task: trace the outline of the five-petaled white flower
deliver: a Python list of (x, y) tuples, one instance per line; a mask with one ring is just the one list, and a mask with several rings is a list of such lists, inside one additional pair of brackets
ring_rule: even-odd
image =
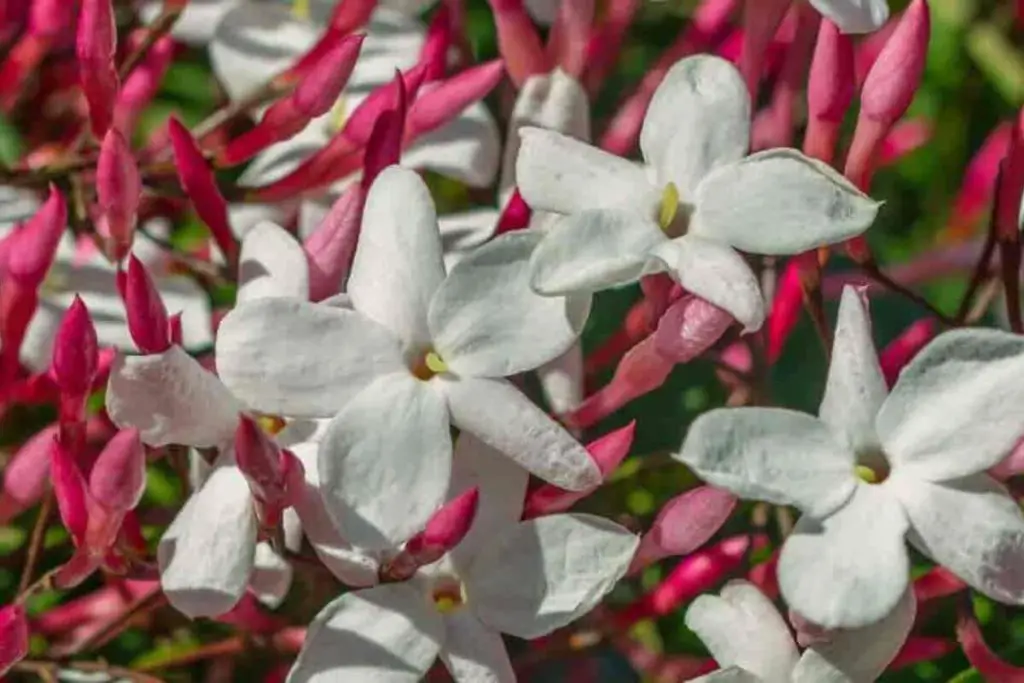
[(830, 632), (823, 641), (813, 643), (801, 655), (786, 623), (768, 598), (756, 587), (744, 581), (732, 581), (716, 596), (704, 594), (693, 601), (686, 614), (686, 625), (698, 635), (722, 669), (696, 679), (693, 683), (872, 683), (895, 656), (903, 644), (914, 622), (915, 606), (913, 591), (906, 590), (895, 609), (881, 621), (858, 629)]
[(827, 628), (854, 628), (878, 621), (893, 609), (908, 584), (909, 559), (904, 540), (984, 594), (1002, 602), (1024, 604), (1024, 516), (1014, 499), (985, 472), (1005, 457), (1024, 431), (1024, 338), (996, 330), (963, 329), (942, 333), (905, 368), (889, 393), (872, 343), (867, 308), (853, 288), (844, 290), (827, 384), (818, 417), (779, 408), (718, 409), (701, 416), (692, 426), (677, 457), (707, 481), (744, 497), (797, 507), (804, 513), (783, 547), (779, 563), (780, 586), (789, 606), (808, 619)]
[[(241, 304), (223, 320), (216, 338), (219, 374), (234, 393), (259, 411), (301, 417), (334, 417), (320, 448), (318, 470), (328, 507), (345, 539), (356, 545), (372, 548), (395, 543), (423, 525), (444, 497), (451, 469), (450, 424), (473, 434), (544, 479), (568, 489), (583, 490), (598, 484), (601, 474), (583, 447), (504, 377), (531, 370), (565, 352), (576, 340), (589, 309), (589, 296), (554, 298), (537, 296), (527, 285), (528, 259), (540, 236), (530, 230), (503, 236), (475, 250), (446, 275), (435, 211), (427, 188), (415, 172), (395, 166), (384, 170), (369, 191), (360, 238), (346, 291), (352, 308), (271, 298)], [(395, 525), (378, 525), (385, 517)]]
[(808, 0), (823, 16), (835, 23), (843, 33), (867, 33), (881, 28), (889, 18), (888, 0)]
[(750, 331), (762, 326), (765, 308), (755, 276), (736, 249), (757, 254), (793, 254), (862, 234), (873, 221), (879, 206), (829, 167), (792, 149), (775, 149), (748, 156), (751, 104), (743, 81), (733, 65), (717, 57), (702, 56), (683, 59), (671, 69), (657, 91), (645, 117), (640, 142), (645, 162), (643, 167), (554, 132), (525, 128), (516, 173), (524, 199), (534, 208), (566, 215), (537, 247), (531, 265), (533, 287), (543, 295), (598, 290), (635, 281), (644, 274), (668, 270), (684, 288), (729, 312)]
[[(580, 514), (560, 514), (519, 522), (527, 478), (515, 473), (516, 465), (475, 440), (463, 447), (464, 435), (453, 471), (451, 491), (452, 497), (472, 486), (479, 487), (479, 506), (471, 530), (458, 546), (435, 563), (419, 569), (409, 581), (376, 585), (346, 594), (326, 606), (311, 624), (303, 649), (288, 677), (289, 683), (336, 681), (420, 681), (439, 655), (457, 682), (512, 683), (516, 680), (501, 636), (502, 632), (532, 640), (573, 621), (593, 608), (625, 573), (638, 545), (637, 537), (624, 528), (600, 517)], [(364, 555), (376, 570), (399, 552), (401, 543)]]

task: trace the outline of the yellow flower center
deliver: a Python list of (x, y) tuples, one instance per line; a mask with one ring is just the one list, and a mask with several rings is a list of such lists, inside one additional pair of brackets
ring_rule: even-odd
[(433, 603), (438, 612), (442, 614), (450, 614), (460, 609), (464, 606), (466, 601), (464, 592), (460, 582), (449, 582), (445, 581), (442, 585), (435, 587), (432, 596)]
[(880, 474), (870, 467), (862, 465), (858, 465), (855, 469), (856, 475), (863, 481), (869, 484), (876, 484), (881, 482), (883, 478)]
[(663, 231), (668, 232), (674, 221), (678, 211), (680, 200), (680, 193), (674, 183), (670, 182), (664, 188), (661, 201), (658, 220), (659, 224)]
[(283, 418), (273, 415), (262, 415), (256, 418), (256, 422), (264, 432), (273, 437), (283, 430), (287, 423)]
[(417, 362), (411, 368), (414, 376), (421, 380), (426, 381), (432, 379), (434, 376), (448, 372), (449, 368), (445, 361), (435, 351), (431, 350), (423, 354)]
[(296, 20), (303, 21), (310, 21), (310, 0), (293, 0), (292, 7), (292, 15)]

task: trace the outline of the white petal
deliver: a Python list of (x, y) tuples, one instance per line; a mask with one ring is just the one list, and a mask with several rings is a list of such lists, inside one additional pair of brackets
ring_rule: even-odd
[(415, 349), (430, 343), (427, 323), (427, 312), (431, 299), (445, 277), (441, 241), (434, 205), (427, 187), (415, 172), (396, 166), (390, 166), (381, 173), (369, 191), (357, 248), (347, 286), (354, 308), (390, 330), (406, 344)]
[(531, 261), (532, 286), (539, 292), (546, 295), (562, 294), (570, 292), (593, 292), (634, 282), (644, 274), (652, 249), (669, 241), (655, 222), (630, 211), (601, 209), (603, 210), (584, 210), (564, 217), (556, 222), (537, 248)]
[(916, 481), (900, 477), (891, 477), (897, 485), (896, 490), (910, 520), (911, 528), (910, 540), (924, 553), (978, 590), (1003, 603), (1024, 604), (1024, 518), (1018, 505), (1002, 486), (986, 475), (980, 474), (956, 480), (938, 483)]
[(748, 90), (738, 71), (730, 62), (715, 56), (701, 55), (680, 60), (667, 73), (655, 92), (644, 119), (640, 140), (640, 147), (647, 162), (659, 171), (659, 183), (673, 182), (684, 199), (693, 196), (701, 180), (716, 167), (741, 160), (748, 149), (751, 116)]
[(465, 567), (480, 548), (497, 534), (518, 523), (522, 514), (529, 477), (528, 472), (513, 461), (480, 441), (470, 433), (466, 432), (460, 435), (455, 447), (450, 487), (448, 496), (449, 500), (474, 487), (479, 488), (479, 499), (476, 516), (468, 533), (452, 552), (456, 564)]
[(831, 632), (829, 642), (815, 644), (805, 651), (793, 673), (793, 683), (843, 683), (865, 681), (873, 681), (878, 678), (896, 655), (904, 643), (914, 623), (916, 608), (913, 591), (908, 588), (894, 610), (880, 622), (856, 629)]
[(441, 657), (456, 683), (516, 683), (516, 677), (500, 633), (482, 623), (466, 608), (444, 616), (445, 630), (445, 644), (441, 651)]
[(320, 487), (317, 459), (318, 443), (306, 442), (292, 447), (292, 451), (303, 464), (305, 476), (305, 488), (295, 504), (295, 510), (301, 522), (301, 527), (321, 562), (344, 584), (356, 587), (375, 586), (378, 578), (378, 564), (373, 554), (354, 549), (340, 534), (327, 511)]
[(537, 373), (545, 400), (551, 411), (556, 415), (563, 415), (579, 407), (584, 398), (584, 382), (585, 374), (582, 347), (578, 341), (564, 354), (538, 368)]
[(533, 209), (561, 213), (572, 213), (585, 210), (614, 208), (631, 210), (645, 216), (653, 216), (661, 199), (660, 192), (650, 184), (642, 168), (631, 162), (557, 132), (525, 126), (519, 131), (522, 141), (516, 167), (516, 176), (522, 196)]
[(692, 679), (690, 683), (765, 683), (762, 679), (738, 667), (731, 667), (726, 669), (723, 669)]
[(834, 335), (832, 355), (823, 399), (819, 409), (820, 419), (838, 432), (854, 452), (862, 453), (879, 449), (879, 441), (875, 429), (875, 418), (888, 392), (871, 335), (871, 322), (867, 306), (866, 294), (851, 287), (844, 287)]
[(515, 525), (480, 550), (466, 580), (467, 600), (480, 620), (502, 632), (528, 639), (542, 636), (577, 619), (598, 604), (624, 574), (639, 543), (639, 538), (621, 526), (599, 517), (581, 514), (560, 514), (542, 517)]
[(529, 286), (530, 257), (542, 236), (535, 231), (518, 231), (498, 237), (462, 259), (438, 290), (430, 306), (428, 322), (435, 348), (454, 373), (473, 376), (503, 377), (534, 369), (564, 353), (576, 340), (582, 331), (590, 309), (590, 296), (548, 297), (537, 295)]
[(930, 344), (903, 370), (895, 387), (878, 414), (876, 426), (885, 450), (895, 470), (932, 481), (940, 481), (983, 471), (1001, 461), (1024, 433), (1024, 412), (1018, 408), (1024, 401), (1024, 338), (997, 330), (965, 329), (943, 333)]
[(515, 168), (521, 142), (519, 131), (520, 127), (529, 126), (556, 131), (583, 141), (590, 141), (590, 106), (586, 92), (577, 80), (557, 67), (553, 72), (530, 76), (520, 89), (508, 124), (508, 135), (503, 157), (501, 176), (499, 180), (499, 196), (503, 203), (516, 185)]
[(700, 416), (691, 426), (679, 453), (675, 457), (693, 469), (701, 478), (714, 485), (728, 490), (743, 498), (765, 501), (781, 505), (794, 505), (810, 515), (826, 516), (847, 502), (856, 487), (853, 454), (838, 443), (828, 428), (814, 417), (798, 412), (775, 408), (735, 408), (713, 410)]
[(276, 609), (284, 600), (291, 586), (293, 573), (291, 564), (273, 550), (269, 543), (261, 542), (256, 545), (253, 571), (250, 580), (250, 588), (260, 602), (272, 609)]
[(462, 258), (493, 237), (500, 217), (500, 211), (490, 208), (478, 208), (438, 217), (438, 222), (442, 241), (445, 266), (448, 272)]
[(807, 619), (825, 628), (855, 628), (879, 621), (895, 608), (908, 584), (909, 563), (904, 537), (908, 523), (900, 503), (886, 485), (861, 484), (845, 506), (820, 520), (808, 515), (802, 516), (781, 550), (778, 572), (780, 587), (789, 606)]
[(401, 162), (405, 167), (430, 170), (473, 187), (485, 187), (492, 184), (497, 173), (501, 156), (501, 143), (497, 125), (487, 108), (481, 101), (469, 106), (452, 121), (437, 129), (429, 132), (414, 141), (402, 154)]
[(216, 361), (220, 376), (233, 393), (255, 409), (275, 414), (316, 417), (332, 415), (364, 387), (380, 375), (405, 369), (399, 341), (384, 328), (356, 312), (336, 307), (287, 299), (260, 299), (235, 308), (221, 323), (217, 334)]
[(230, 610), (244, 593), (252, 571), (257, 537), (257, 523), (247, 482), (228, 453), (218, 461), (217, 467), (202, 488), (191, 496), (161, 540), (158, 549), (162, 589), (174, 607), (190, 617), (217, 616)]
[[(180, 41), (196, 46), (204, 46), (213, 38), (214, 32), (222, 17), (234, 6), (240, 4), (244, 0), (190, 0), (172, 28), (171, 35)], [(145, 0), (139, 7), (139, 15), (145, 23), (152, 24), (159, 16), (165, 3), (161, 0)]]
[(537, 476), (566, 490), (587, 490), (598, 485), (601, 480), (600, 472), (584, 448), (566, 431), (506, 380), (477, 378), (461, 378), (456, 380), (442, 379), (442, 387), (447, 397), (452, 422), (460, 429), (470, 432), (482, 441), (506, 455)]
[(380, 6), (395, 10), (404, 14), (411, 15), (418, 14), (434, 4), (437, 0), (380, 0)]
[(338, 681), (364, 681), (368, 683), (415, 683), (421, 680), (437, 657), (444, 634), (444, 626), (440, 615), (422, 594), (410, 584), (389, 584), (345, 594), (327, 605), (312, 622), (302, 649), (287, 679), (287, 683), (332, 683)]
[(236, 300), (238, 304), (255, 299), (267, 297), (281, 297), (305, 300), (309, 298), (308, 262), (302, 248), (292, 235), (276, 224), (269, 222), (262, 222), (253, 227), (242, 240), (239, 263), (239, 284)]
[(756, 278), (744, 259), (732, 248), (719, 242), (693, 235), (688, 235), (662, 243), (653, 253), (662, 261), (684, 288), (728, 312), (740, 322), (748, 332), (760, 329), (765, 317), (764, 300)]
[(811, 4), (826, 17), (835, 23), (845, 33), (867, 33), (881, 28), (889, 18), (888, 0), (810, 0)]
[(111, 370), (106, 397), (106, 407), (112, 421), (121, 428), (134, 427), (140, 431), (142, 440), (148, 445), (159, 446), (173, 443), (202, 447), (220, 446), (232, 438), (237, 424), (237, 416), (242, 407), (217, 377), (206, 370), (179, 346), (172, 346), (161, 354), (130, 356), (117, 355)]
[(720, 167), (709, 174), (696, 192), (696, 210), (691, 227), (692, 233), (723, 241), (745, 252), (773, 255), (797, 253), (848, 239), (864, 232), (874, 220), (880, 205), (861, 192), (831, 168), (794, 150), (778, 149), (754, 154), (737, 163)]
[(735, 666), (756, 675), (763, 681), (787, 681), (798, 659), (798, 652), (788, 626), (770, 600), (756, 587), (745, 581), (732, 581), (722, 589), (719, 596), (705, 594), (698, 597), (687, 610), (685, 618), (686, 626), (696, 633), (721, 668)]
[(419, 380), (407, 373), (396, 373), (380, 377), (352, 399), (333, 421), (319, 449), (318, 464), (322, 492), (327, 508), (342, 536), (355, 545), (371, 549), (395, 548), (421, 529), (444, 500), (450, 478), (452, 450), (445, 401), (430, 384)]

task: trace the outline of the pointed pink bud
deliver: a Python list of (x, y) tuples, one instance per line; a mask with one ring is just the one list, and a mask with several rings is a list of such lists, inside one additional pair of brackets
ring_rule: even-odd
[(13, 665), (25, 657), (29, 651), (29, 627), (24, 608), (18, 604), (11, 604), (0, 609), (0, 676), (4, 675)]
[(967, 607), (961, 609), (956, 628), (957, 638), (968, 661), (977, 671), (981, 676), (983, 680), (1004, 683), (1024, 683), (1024, 667), (1018, 667), (1011, 665), (1000, 658), (989, 648), (984, 639), (980, 626)]
[(905, 642), (886, 670), (897, 671), (921, 662), (937, 660), (951, 653), (957, 649), (957, 644), (950, 639), (936, 637), (911, 635)]
[(61, 0), (34, 0), (31, 4), (28, 21), (30, 33), (55, 39), (71, 25), (74, 5)]
[(167, 350), (171, 344), (168, 314), (159, 292), (143, 264), (133, 254), (128, 257), (128, 266), (123, 278), (124, 288), (122, 295), (124, 300), (129, 333), (137, 348), (144, 354), (158, 354)]
[(171, 117), (168, 124), (178, 176), (198, 215), (209, 228), (218, 247), (230, 263), (237, 261), (238, 246), (230, 227), (226, 203), (217, 185), (213, 172), (207, 164), (196, 142), (188, 130), (176, 118)]
[(470, 105), (484, 98), (500, 82), (505, 70), (504, 64), (499, 60), (495, 60), (471, 67), (442, 82), (436, 87), (422, 94), (414, 101), (409, 110), (406, 137), (407, 142), (438, 128), (442, 125), (451, 121)]
[(995, 219), (996, 229), (1002, 241), (1019, 242), (1020, 230), (1024, 228), (1021, 224), (1022, 208), (1022, 198), (1024, 198), (1024, 107), (1019, 112), (1011, 136), (1006, 158), (1003, 162), (996, 196)]
[(724, 333), (733, 325), (734, 319), (731, 314), (699, 297), (693, 296), (684, 296), (669, 307), (659, 321), (654, 336), (658, 352), (666, 358), (678, 363), (685, 363), (701, 355), (719, 340)]
[(667, 557), (684, 556), (693, 552), (706, 543), (722, 526), (729, 519), (738, 501), (733, 495), (725, 491), (706, 485), (691, 490), (672, 499), (663, 506), (648, 532), (644, 535), (630, 568), (631, 573)]
[(770, 363), (776, 362), (781, 354), (787, 340), (798, 322), (802, 308), (802, 291), (800, 273), (800, 265), (795, 258), (788, 263), (777, 287), (767, 322), (768, 337), (767, 350), (768, 359)]
[(493, 13), (497, 31), (499, 51), (507, 66), (509, 77), (517, 88), (521, 88), (530, 76), (545, 73), (550, 70), (551, 65), (545, 54), (538, 31), (527, 13), (522, 0), (487, 0)]
[(1013, 476), (1024, 473), (1024, 440), (1020, 440), (1014, 447), (1010, 454), (995, 466), (989, 469), (989, 475), (1003, 482)]
[(517, 188), (513, 193), (499, 218), (496, 230), (496, 234), (502, 234), (513, 231), (524, 229), (529, 226), (532, 215), (532, 210), (525, 201)]
[(595, 0), (576, 0), (561, 3), (549, 37), (547, 48), (547, 62), (551, 65), (558, 65), (564, 71), (578, 80), (580, 80), (587, 65), (587, 50), (595, 14)]
[(114, 107), (118, 96), (119, 82), (115, 60), (117, 34), (112, 4), (112, 0), (82, 0), (77, 32), (76, 49), (81, 85), (88, 104), (92, 131), (97, 140), (101, 140), (112, 123)]
[(393, 109), (384, 111), (378, 116), (366, 145), (361, 183), (364, 191), (368, 191), (381, 171), (387, 167), (399, 163), (404, 136), (408, 104), (403, 79), (399, 73), (395, 79), (396, 104)]
[(430, 82), (444, 78), (447, 72), (448, 56), (453, 43), (454, 31), (453, 23), (454, 19), (451, 9), (447, 4), (442, 4), (434, 15), (428, 28), (425, 40), (419, 56), (418, 63), (425, 65), (425, 81)]
[(61, 192), (52, 185), (48, 199), (36, 213), (18, 232), (17, 242), (7, 257), (7, 274), (27, 287), (36, 288), (42, 283), (54, 260), (59, 242), (67, 224), (67, 205)]
[(744, 2), (743, 28), (744, 36), (739, 66), (752, 98), (756, 100), (759, 84), (765, 65), (765, 55), (790, 5), (790, 0), (762, 0), (753, 2)]
[(668, 615), (686, 601), (710, 589), (725, 577), (742, 565), (751, 543), (751, 537), (746, 534), (728, 538), (707, 549), (695, 553), (681, 560), (666, 578), (661, 581), (658, 586), (614, 616), (616, 627), (627, 629), (640, 620)]
[(878, 163), (881, 168), (893, 165), (915, 151), (925, 146), (932, 139), (934, 132), (934, 126), (931, 121), (923, 117), (906, 118), (896, 123), (883, 141), (879, 150)]
[(52, 443), (50, 464), (52, 481), (56, 500), (63, 524), (78, 545), (84, 541), (88, 520), (86, 483), (74, 455), (63, 445), (60, 438), (55, 437)]
[(127, 511), (135, 508), (143, 495), (146, 483), (146, 460), (145, 453), (138, 430), (131, 428), (119, 431), (107, 444), (96, 460), (90, 473), (88, 489), (93, 500), (110, 510), (119, 511)]
[(852, 38), (842, 33), (834, 23), (826, 19), (821, 21), (809, 75), (807, 95), (808, 101), (808, 122), (804, 142), (804, 153), (830, 164), (834, 157), (839, 128), (852, 101), (856, 88), (854, 68), (854, 51)]
[[(261, 429), (254, 419), (246, 415), (240, 415), (235, 434), (235, 452), (237, 464), (246, 479), (255, 498), (269, 507), (276, 513), (288, 505), (296, 493), (296, 471), (301, 482), (302, 465), (291, 453), (283, 449)], [(277, 519), (277, 514), (273, 514), (271, 522)]]
[(98, 161), (96, 178), (98, 202), (106, 221), (107, 229), (112, 243), (114, 260), (119, 261), (129, 252), (135, 229), (142, 188), (138, 167), (132, 151), (124, 137), (116, 128), (111, 127), (103, 138)]
[(916, 601), (918, 605), (924, 602), (953, 595), (966, 589), (967, 585), (948, 570), (942, 567), (934, 567), (913, 581), (913, 589)]
[(879, 355), (880, 364), (887, 383), (891, 386), (895, 384), (900, 372), (935, 336), (939, 330), (936, 322), (932, 317), (914, 322), (909, 326), (895, 339), (884, 348)]
[(120, 91), (115, 105), (113, 126), (129, 139), (135, 130), (139, 116), (154, 99), (174, 57), (175, 45), (173, 38), (169, 36), (163, 36), (154, 43), (141, 63), (134, 68), (126, 79)]
[(473, 487), (459, 495), (441, 507), (429, 520), (424, 530), (408, 541), (403, 551), (413, 559), (418, 567), (433, 563), (458, 545), (469, 531), (476, 517), (479, 500), (479, 488)]
[[(587, 63), (583, 81), (587, 92), (595, 96), (618, 60), (626, 34), (640, 6), (640, 0), (610, 0), (605, 3), (602, 20), (588, 42), (586, 57)], [(724, 0), (731, 3), (735, 0)]]
[(379, 0), (343, 0), (345, 1), (336, 3), (329, 21), (329, 27), (342, 33), (350, 33), (364, 26), (369, 20)]
[(974, 234), (977, 224), (981, 220), (993, 197), (1002, 159), (1007, 155), (1013, 128), (1013, 124), (1007, 122), (1000, 125), (991, 132), (971, 159), (963, 176), (960, 189), (955, 202), (946, 235), (950, 239), (965, 239)]
[(340, 292), (349, 272), (356, 247), (366, 199), (366, 191), (360, 183), (353, 183), (335, 202), (316, 230), (305, 240), (303, 247), (309, 266), (310, 301), (321, 301)]
[[(587, 445), (586, 449), (601, 473), (602, 480), (606, 479), (614, 472), (629, 453), (635, 434), (635, 420), (630, 423), (599, 438)], [(528, 519), (567, 510), (573, 505), (591, 493), (593, 489), (585, 491), (567, 491), (551, 484), (541, 484), (528, 495), (524, 508), (523, 518)]]
[(81, 404), (75, 406), (79, 410), (84, 410), (84, 403), (91, 389), (98, 365), (98, 342), (95, 327), (89, 312), (83, 301), (76, 295), (71, 305), (67, 310), (58, 328), (54, 342), (51, 371), (53, 377), (64, 399)]
[(359, 55), (365, 35), (348, 35), (337, 41), (310, 70), (298, 85), (292, 96), (297, 110), (311, 119), (326, 114), (338, 99), (349, 80)]
[(6, 463), (2, 472), (3, 482), (0, 491), (0, 524), (5, 524), (14, 517), (39, 501), (49, 486), (50, 458), (53, 438), (57, 435), (57, 425), (50, 425), (35, 434), (20, 447)]

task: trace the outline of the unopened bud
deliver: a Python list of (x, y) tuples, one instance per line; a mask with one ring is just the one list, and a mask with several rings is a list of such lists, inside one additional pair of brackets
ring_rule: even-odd
[(699, 356), (715, 344), (734, 322), (733, 316), (726, 311), (697, 296), (685, 296), (670, 306), (659, 320), (654, 336), (658, 352), (666, 358), (678, 363), (685, 363)]
[(292, 498), (297, 494), (295, 474), (297, 470), (301, 481), (302, 464), (291, 453), (281, 448), (262, 429), (252, 417), (240, 415), (235, 434), (235, 452), (237, 465), (247, 481), (254, 496), (262, 503), (268, 506), (271, 518), (268, 522), (272, 524), (276, 521), (281, 510), (291, 504)]
[(87, 495), (86, 484), (74, 454), (63, 444), (60, 438), (56, 437), (52, 441), (51, 458), (51, 476), (56, 500), (63, 524), (74, 540), (77, 546), (83, 542), (88, 522)]
[(668, 557), (688, 555), (706, 543), (722, 526), (729, 518), (737, 503), (736, 497), (725, 491), (706, 485), (698, 487), (672, 499), (663, 506), (649, 530), (643, 537), (631, 566), (631, 571), (637, 571), (655, 562)]
[(488, 0), (496, 25), (499, 51), (507, 67), (509, 76), (517, 88), (522, 86), (530, 76), (550, 71), (551, 66), (545, 54), (538, 31), (527, 13), (522, 0)]
[(82, 0), (77, 32), (76, 51), (82, 88), (88, 103), (91, 127), (96, 140), (102, 139), (113, 121), (113, 112), (119, 88), (119, 79), (114, 61), (117, 35), (112, 4), (112, 0)]
[(16, 241), (7, 257), (7, 275), (27, 287), (36, 288), (42, 283), (54, 260), (60, 240), (67, 223), (67, 207), (64, 197), (56, 187), (51, 186), (49, 197), (36, 213), (17, 233)]
[(146, 480), (146, 460), (145, 453), (138, 430), (132, 428), (119, 431), (106, 445), (94, 464), (89, 476), (88, 489), (93, 500), (109, 510), (118, 511), (125, 511), (133, 509), (137, 506), (145, 490)]
[(11, 604), (0, 609), (0, 676), (4, 675), (13, 665), (25, 657), (29, 651), (29, 627), (24, 608), (18, 604)]
[(408, 139), (413, 139), (436, 129), (453, 120), (470, 105), (483, 99), (501, 80), (505, 72), (505, 64), (500, 60), (494, 60), (469, 68), (442, 82), (438, 86), (416, 98), (409, 110), (408, 119)]
[(335, 202), (316, 230), (304, 241), (303, 247), (309, 266), (309, 290), (311, 301), (320, 301), (340, 292), (349, 272), (357, 244), (367, 193), (361, 184), (355, 182)]
[(908, 326), (900, 335), (886, 346), (879, 354), (879, 362), (885, 378), (890, 386), (894, 385), (902, 369), (934, 338), (938, 331), (938, 325), (934, 319), (929, 318), (917, 321)]
[(123, 277), (123, 296), (129, 333), (138, 350), (146, 354), (158, 354), (167, 350), (171, 344), (167, 311), (158, 290), (142, 263), (133, 255), (129, 255), (128, 265)]
[(57, 331), (54, 343), (52, 362), (52, 375), (62, 394), (62, 399), (81, 403), (79, 408), (84, 409), (84, 402), (91, 389), (98, 367), (98, 342), (95, 327), (87, 308), (77, 294), (64, 316)]
[(424, 530), (408, 541), (403, 552), (409, 555), (415, 562), (417, 566), (422, 566), (436, 561), (459, 544), (469, 531), (476, 517), (479, 500), (479, 489), (475, 487), (464, 492), (440, 508), (429, 520)]
[(123, 135), (115, 128), (111, 127), (103, 139), (98, 161), (96, 178), (98, 203), (105, 219), (112, 245), (114, 259), (119, 261), (129, 252), (135, 228), (142, 188), (140, 174), (133, 154)]

